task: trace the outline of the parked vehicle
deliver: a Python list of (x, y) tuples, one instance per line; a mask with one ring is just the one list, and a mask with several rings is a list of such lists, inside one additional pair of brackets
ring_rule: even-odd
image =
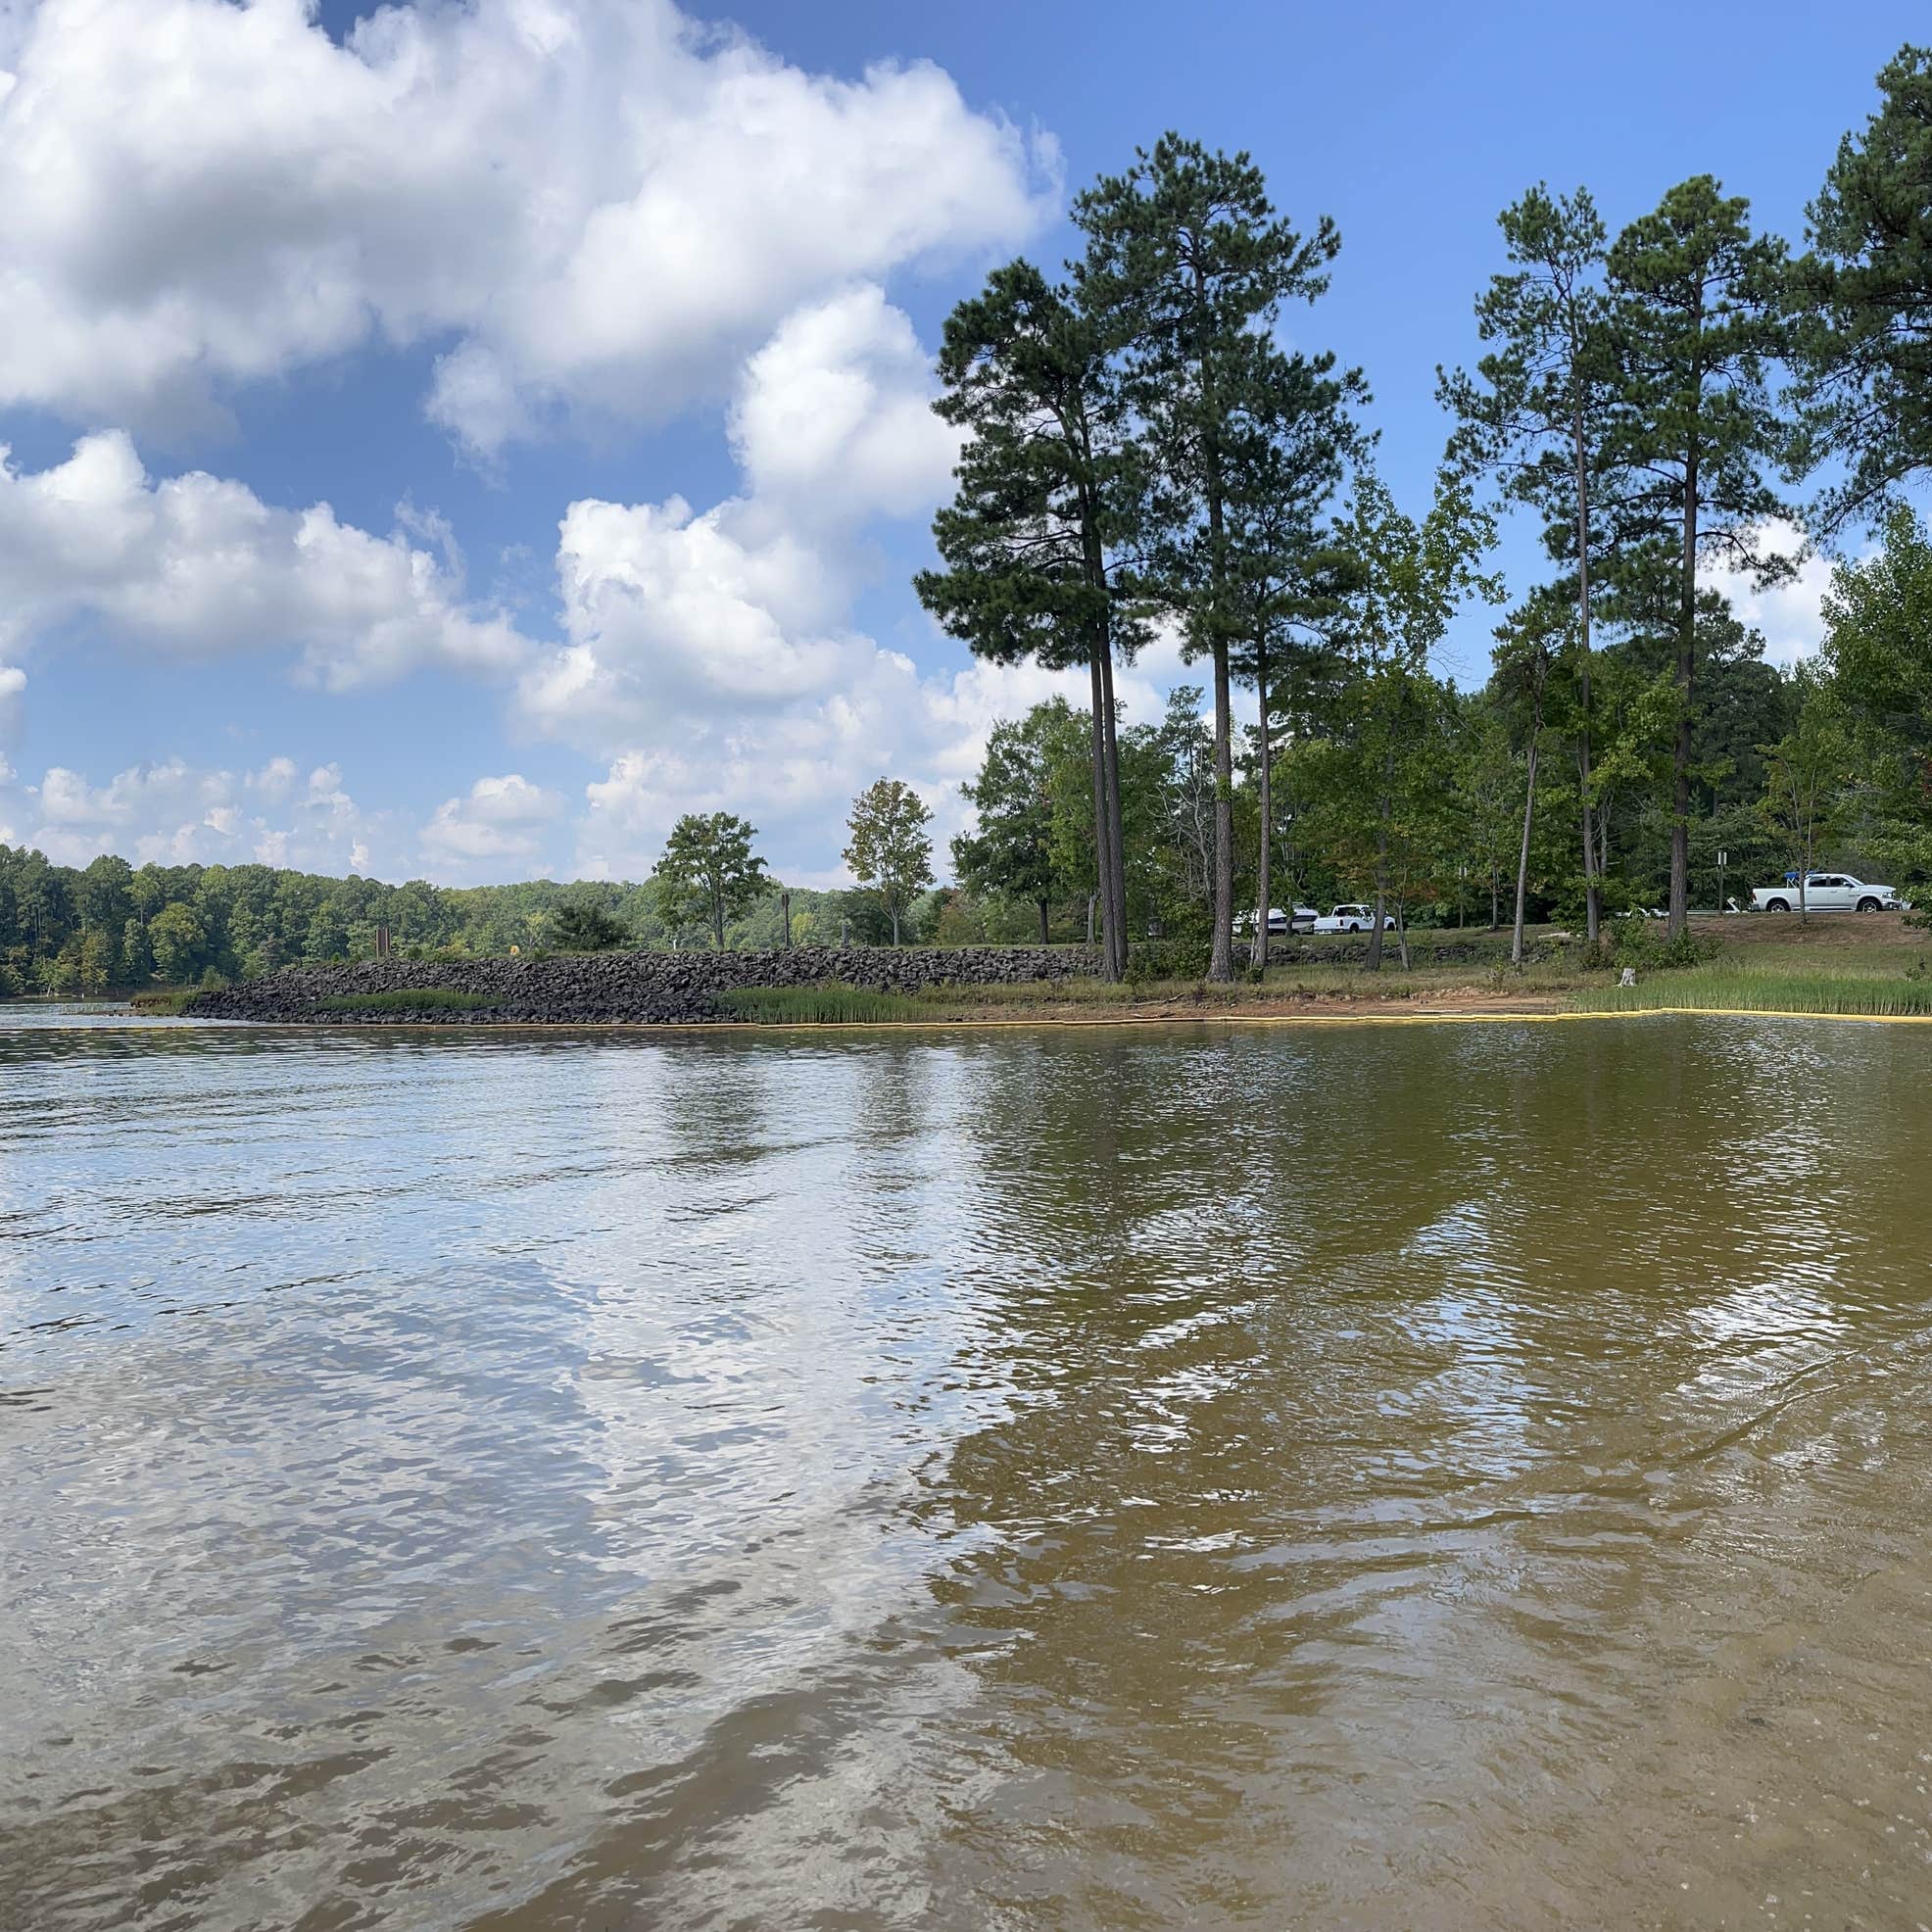
[[(1358, 903), (1336, 904), (1329, 914), (1316, 918), (1312, 930), (1317, 933), (1361, 933), (1373, 930), (1376, 924), (1374, 906)], [(1395, 921), (1392, 915), (1384, 914), (1382, 924), (1384, 930), (1394, 930)]]
[(1803, 909), (1815, 912), (1854, 911), (1864, 913), (1908, 909), (1910, 902), (1902, 899), (1893, 886), (1862, 882), (1847, 874), (1818, 872), (1807, 874), (1802, 896), (1796, 880), (1775, 887), (1753, 890), (1754, 908), (1768, 912), (1791, 912)]
[[(1284, 937), (1294, 933), (1305, 933), (1313, 930), (1319, 916), (1316, 908), (1298, 905), (1289, 912), (1278, 907), (1270, 907), (1267, 928), (1270, 937)], [(1233, 922), (1233, 933), (1243, 937), (1252, 936), (1257, 919), (1253, 910), (1247, 910), (1236, 915)]]

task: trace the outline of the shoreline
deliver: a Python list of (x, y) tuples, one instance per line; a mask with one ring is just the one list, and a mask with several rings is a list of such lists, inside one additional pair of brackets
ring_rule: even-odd
[(1261, 1026), (1295, 1026), (1509, 1024), (1666, 1018), (1713, 1018), (1932, 1026), (1932, 1014), (1860, 1013), (1776, 1007), (1669, 1005), (1618, 1008), (1567, 1007), (1554, 999), (1538, 1002), (1429, 1006), (1402, 1010), (1402, 1002), (1337, 1002), (1299, 1009), (1168, 1010), (1146, 1013), (995, 1015), (989, 1013), (910, 1019), (828, 1020), (582, 1020), (549, 1021), (474, 1019), (456, 1022), (410, 1019), (234, 1019), (130, 1012), (56, 1016), (76, 1025), (181, 1026), (324, 1034), (404, 1032), (447, 1037), (480, 1034), (547, 1036), (616, 1033), (645, 1036), (689, 1035), (908, 1033)]

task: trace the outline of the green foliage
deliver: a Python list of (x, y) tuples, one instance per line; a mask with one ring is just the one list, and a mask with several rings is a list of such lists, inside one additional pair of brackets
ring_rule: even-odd
[(1090, 850), (1095, 887), (1109, 907), (1106, 968), (1115, 975), (1123, 961), (1124, 932), (1116, 932), (1124, 898), (1112, 681), (1116, 655), (1132, 656), (1146, 629), (1135, 604), (1133, 568), (1149, 480), (1144, 443), (1135, 435), (1118, 352), (1129, 318), (1103, 286), (1081, 274), (1069, 286), (1052, 287), (1032, 264), (1017, 262), (995, 272), (981, 296), (958, 305), (946, 323), (941, 354), (939, 413), (969, 433), (957, 469), (958, 494), (934, 519), (934, 539), (945, 568), (917, 576), (917, 593), (947, 630), (981, 655), (1006, 664), (1032, 657), (1050, 669), (1086, 665), (1090, 687), (1088, 776), (1097, 810)]
[(1088, 720), (1058, 698), (1034, 707), (1022, 720), (998, 722), (991, 730), (980, 773), (960, 789), (977, 813), (977, 829), (952, 841), (953, 859), (962, 885), (977, 895), (1019, 901), (1037, 911), (1039, 941), (1048, 941), (1050, 906), (1077, 895), (1091, 878), (1093, 801), (1088, 765)]
[(557, 952), (594, 953), (619, 948), (631, 937), (621, 922), (599, 905), (580, 898), (571, 898), (557, 905), (549, 919), (549, 944)]
[(1602, 956), (1606, 963), (1618, 969), (1629, 966), (1652, 970), (1691, 967), (1718, 957), (1725, 950), (1720, 937), (1690, 928), (1670, 937), (1655, 921), (1633, 916), (1608, 921)]
[(654, 875), (655, 899), (662, 918), (675, 930), (700, 923), (709, 926), (716, 948), (725, 948), (727, 924), (773, 888), (765, 862), (751, 851), (756, 828), (731, 813), (683, 814), (672, 829)]
[(1925, 327), (1927, 293), (1932, 287), (1932, 50), (1907, 45), (1877, 75), (1882, 104), (1860, 131), (1845, 135), (1819, 194), (1808, 211), (1811, 251), (1792, 265), (1787, 302), (1796, 323), (1793, 355), (1800, 432), (1796, 465), (1809, 469), (1830, 457), (1843, 460), (1844, 476), (1821, 495), (1816, 516), (1828, 530), (1854, 520), (1875, 521), (1893, 502), (1900, 486), (1932, 466), (1932, 340)]
[(1234, 856), (1232, 792), (1232, 652), (1265, 626), (1270, 584), (1298, 574), (1310, 517), (1332, 486), (1343, 455), (1356, 447), (1344, 407), (1364, 392), (1358, 375), (1333, 377), (1333, 357), (1285, 352), (1275, 339), (1281, 307), (1325, 294), (1340, 235), (1326, 216), (1306, 237), (1281, 218), (1269, 200), (1263, 175), (1246, 154), (1227, 155), (1168, 132), (1122, 175), (1104, 177), (1075, 201), (1074, 218), (1087, 239), (1079, 283), (1088, 305), (1122, 318), (1122, 391), (1143, 429), (1151, 484), (1142, 504), (1140, 581), (1149, 600), (1179, 618), (1187, 651), (1212, 657), (1216, 797), (1213, 830), (1213, 978), (1231, 979)]
[(1126, 982), (1136, 989), (1163, 982), (1194, 982), (1205, 978), (1211, 953), (1211, 940), (1206, 921), (1200, 921), (1196, 932), (1188, 936), (1136, 942), (1131, 948)]
[(890, 778), (880, 778), (854, 800), (848, 827), (849, 841), (843, 857), (861, 886), (873, 890), (891, 920), (894, 945), (899, 943), (901, 921), (914, 895), (933, 882), (931, 841), (926, 830), (933, 814), (908, 784)]
[(1924, 815), (1928, 801), (1928, 773), (1932, 773), (1932, 543), (1915, 513), (1900, 507), (1887, 517), (1883, 549), (1875, 555), (1838, 565), (1822, 607), (1827, 625), (1823, 652), (1835, 695), (1860, 745), (1862, 767), (1886, 809)]
[[(1798, 724), (1774, 745), (1763, 747), (1766, 762), (1765, 786), (1759, 814), (1783, 857), (1803, 876), (1816, 868), (1821, 845), (1835, 837), (1847, 818), (1849, 786), (1853, 775), (1853, 746), (1843, 710), (1828, 681), (1815, 666), (1800, 665), (1797, 678), (1802, 694)], [(1801, 883), (1800, 905), (1805, 904)]]

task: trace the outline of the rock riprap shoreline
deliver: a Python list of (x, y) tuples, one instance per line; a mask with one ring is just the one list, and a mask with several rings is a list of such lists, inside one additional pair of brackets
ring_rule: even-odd
[[(295, 967), (197, 996), (184, 1010), (193, 1017), (287, 1024), (442, 1024), (464, 1025), (685, 1024), (744, 1017), (718, 994), (734, 990), (843, 985), (868, 991), (908, 994), (933, 987), (967, 988), (1089, 978), (1099, 969), (1097, 953), (1083, 946), (915, 948), (806, 947), (767, 951), (683, 952), (652, 951), (433, 962), (391, 959), (326, 967)], [(396, 995), (428, 994), (419, 1008)], [(372, 995), (381, 999), (380, 1007), (362, 1006)]]

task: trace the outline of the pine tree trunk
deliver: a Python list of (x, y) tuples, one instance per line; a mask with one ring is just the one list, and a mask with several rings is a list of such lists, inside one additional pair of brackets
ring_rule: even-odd
[(899, 918), (897, 905), (895, 901), (891, 904), (890, 910), (892, 925), (892, 944), (895, 949), (899, 944)]
[[(1686, 930), (1688, 911), (1688, 860), (1690, 767), (1692, 759), (1697, 591), (1696, 580), (1700, 443), (1698, 425), (1694, 411), (1685, 458), (1677, 679), (1682, 709), (1676, 736), (1673, 776), (1673, 806), (1667, 937), (1675, 940)], [(1701, 408), (1702, 390), (1701, 362), (1693, 362), (1695, 410)], [(1702, 289), (1693, 325), (1702, 333)]]
[(1265, 975), (1269, 959), (1272, 884), (1272, 783), (1266, 645), (1257, 640), (1258, 737), (1257, 745), (1260, 761), (1259, 796), (1261, 825), (1258, 863), (1258, 897), (1256, 930), (1251, 950), (1251, 962), (1254, 972)]
[(1042, 946), (1049, 944), (1048, 901), (1040, 898), (1038, 902), (1039, 925), (1039, 941)]
[(1214, 933), (1208, 979), (1223, 984), (1233, 978), (1232, 943), (1233, 869), (1232, 792), (1232, 701), (1229, 652), (1226, 640), (1217, 634), (1214, 646), (1214, 727), (1215, 796), (1213, 874)]
[(1103, 745), (1105, 775), (1105, 798), (1108, 817), (1106, 910), (1106, 977), (1115, 983), (1125, 978), (1128, 964), (1129, 939), (1124, 861), (1124, 835), (1119, 767), (1116, 708), (1110, 640), (1101, 652), (1101, 681), (1104, 706)]
[[(1111, 874), (1110, 848), (1112, 828), (1107, 778), (1105, 680), (1099, 652), (1089, 648), (1088, 656), (1090, 695), (1090, 749), (1093, 790), (1096, 894), (1104, 897)], [(1087, 943), (1090, 947), (1095, 942), (1093, 899), (1088, 900)], [(1109, 960), (1103, 956), (1101, 967), (1102, 979), (1113, 979)]]
[(1396, 931), (1401, 967), (1405, 973), (1410, 970), (1411, 962), (1407, 941), (1405, 899), (1403, 893), (1397, 893), (1395, 903)]
[(1526, 880), (1530, 849), (1541, 715), (1539, 706), (1527, 752), (1525, 799), (1517, 880), (1511, 965), (1520, 970), (1523, 962), (1526, 902)]
[(1572, 436), (1577, 508), (1580, 734), (1578, 750), (1581, 805), (1581, 829), (1586, 901), (1586, 939), (1594, 946), (1600, 934), (1602, 894), (1597, 865), (1590, 788), (1591, 766), (1591, 673), (1592, 661), (1589, 564), (1589, 490), (1580, 404), (1572, 408)]

